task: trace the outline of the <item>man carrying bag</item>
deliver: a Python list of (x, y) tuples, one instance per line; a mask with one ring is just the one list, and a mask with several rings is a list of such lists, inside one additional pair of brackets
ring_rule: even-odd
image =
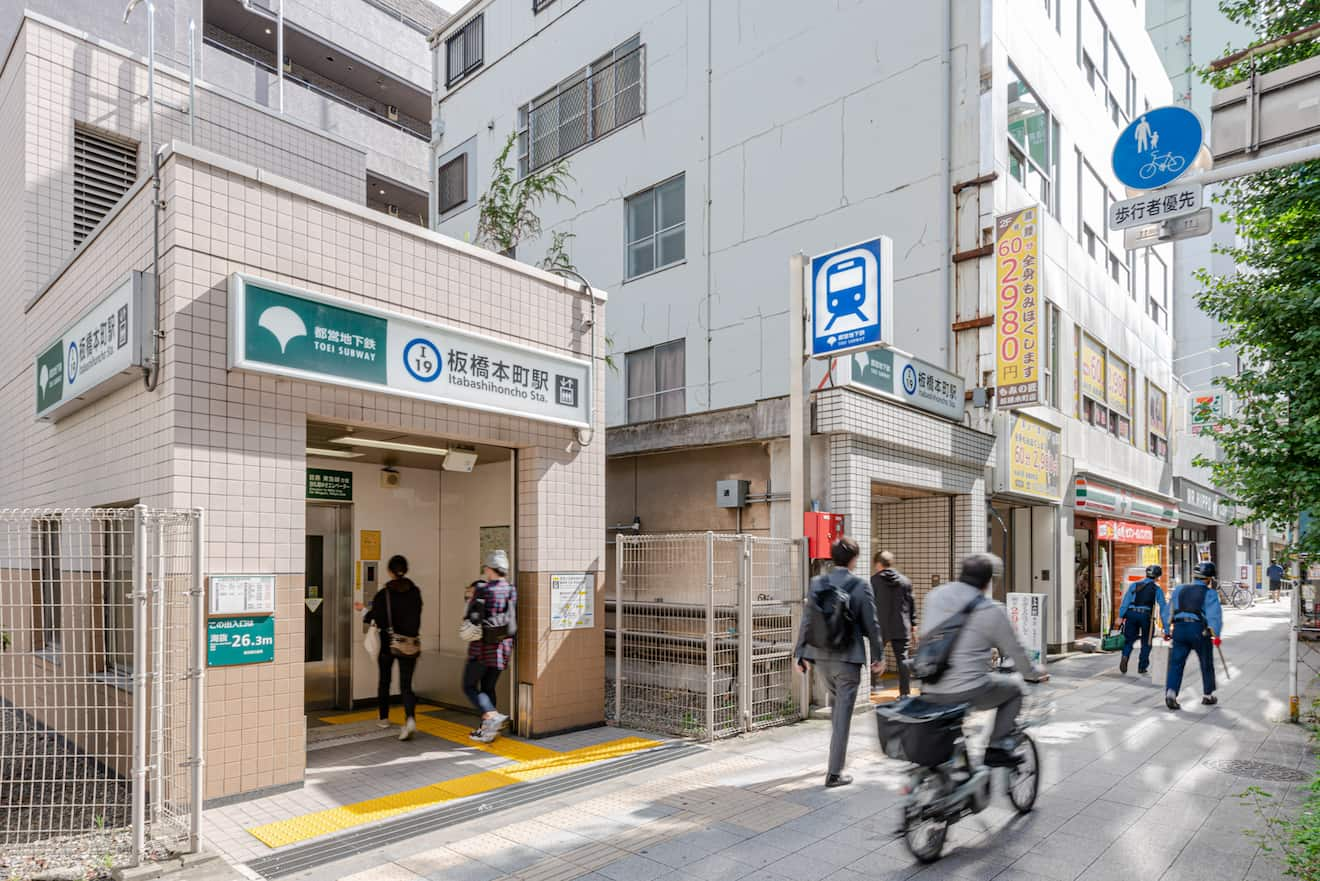
[(851, 784), (852, 776), (843, 774), (852, 717), (859, 687), (861, 666), (867, 662), (867, 648), (869, 644), (872, 674), (877, 677), (883, 673), (883, 651), (872, 585), (850, 572), (859, 555), (859, 546), (851, 539), (843, 536), (831, 547), (831, 558), (836, 568), (826, 575), (818, 576), (812, 580), (804, 610), (795, 656), (801, 671), (807, 672), (813, 663), (817, 665), (831, 698), (832, 733), (825, 786), (831, 788)]

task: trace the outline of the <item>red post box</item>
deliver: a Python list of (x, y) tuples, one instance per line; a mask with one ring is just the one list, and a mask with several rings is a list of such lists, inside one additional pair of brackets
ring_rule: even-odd
[(803, 529), (808, 541), (808, 552), (811, 560), (830, 558), (830, 550), (833, 543), (843, 536), (844, 515), (825, 512), (804, 512)]

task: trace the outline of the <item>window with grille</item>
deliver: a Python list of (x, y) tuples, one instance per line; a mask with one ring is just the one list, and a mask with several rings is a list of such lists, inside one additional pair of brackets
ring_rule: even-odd
[(1038, 199), (1053, 216), (1058, 216), (1058, 183), (1060, 176), (1059, 123), (1011, 65), (1007, 92), (1007, 103), (1009, 166), (1010, 175), (1025, 187), (1033, 198)]
[(85, 239), (133, 184), (137, 177), (137, 144), (105, 135), (76, 125), (74, 132), (74, 192), (73, 243), (76, 247)]
[(626, 354), (627, 410), (627, 422), (632, 423), (683, 415), (685, 411), (685, 340), (677, 340)]
[(532, 6), (534, 14), (539, 12), (546, 8), (554, 2), (554, 0), (532, 0)]
[(440, 167), (438, 173), (438, 210), (442, 215), (464, 204), (468, 200), (467, 187), (468, 178), (467, 169), (467, 156), (465, 152)]
[(55, 653), (60, 650), (62, 625), (62, 596), (60, 554), (60, 520), (54, 516), (33, 521), (33, 529), (36, 537), (34, 552), (37, 558), (35, 567), (38, 575), (38, 589), (36, 598), (39, 606), (35, 619), (38, 627), (37, 642), (41, 651)]
[(483, 61), (483, 15), (477, 15), (446, 41), (446, 86), (451, 86), (480, 67)]
[(519, 174), (523, 176), (550, 163), (640, 117), (644, 111), (644, 48), (639, 35), (631, 38), (518, 109)]
[(626, 234), (627, 280), (682, 262), (685, 258), (685, 175), (679, 176), (628, 198), (625, 203)]

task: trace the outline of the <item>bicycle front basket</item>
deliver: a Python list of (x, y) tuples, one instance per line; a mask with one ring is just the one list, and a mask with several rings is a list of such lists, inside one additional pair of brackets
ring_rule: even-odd
[(953, 754), (955, 744), (961, 733), (961, 724), (966, 711), (966, 705), (941, 706), (910, 697), (876, 708), (877, 731), (882, 750), (888, 757), (928, 767), (935, 767), (948, 760)]

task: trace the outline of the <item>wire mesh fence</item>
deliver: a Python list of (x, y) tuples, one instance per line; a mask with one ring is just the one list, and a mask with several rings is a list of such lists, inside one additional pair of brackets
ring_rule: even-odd
[(0, 873), (22, 877), (34, 869), (71, 868), (88, 874), (137, 861), (148, 848), (177, 848), (195, 843), (193, 802), (200, 751), (200, 679), (196, 664), (200, 514), (150, 511), (140, 508), (0, 511)]
[(620, 536), (616, 545), (616, 567), (613, 599), (607, 599), (607, 650), (613, 655), (606, 668), (612, 681), (612, 716), (625, 726), (708, 739), (803, 718), (803, 681), (793, 668), (792, 653), (804, 593), (805, 573), (799, 543), (789, 540), (706, 533), (696, 534)]
[[(1289, 596), (1290, 610), (1289, 676), (1290, 718), (1296, 722), (1304, 716), (1310, 719), (1320, 715), (1320, 577), (1312, 578), (1303, 577), (1298, 579)], [(1313, 567), (1309, 572), (1304, 564), (1302, 575), (1320, 575), (1320, 571)]]

